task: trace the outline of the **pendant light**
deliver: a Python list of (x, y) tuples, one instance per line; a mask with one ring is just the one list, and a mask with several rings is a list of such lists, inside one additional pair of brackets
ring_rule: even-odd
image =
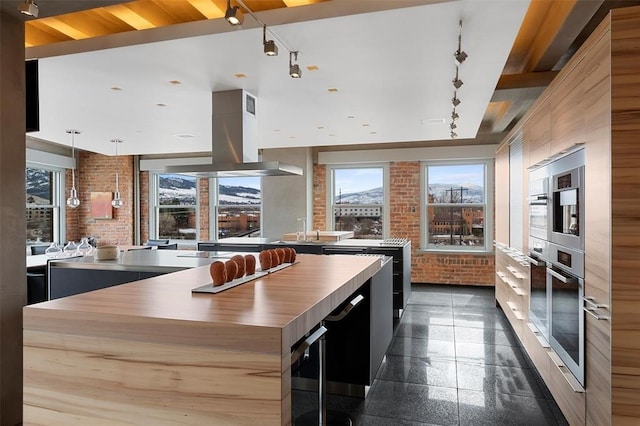
[(114, 208), (119, 208), (123, 206), (123, 202), (120, 196), (119, 187), (118, 163), (118, 144), (122, 143), (123, 141), (119, 139), (112, 139), (111, 142), (115, 144), (116, 160), (115, 184), (114, 198), (111, 203)]
[(78, 130), (72, 129), (68, 129), (65, 133), (71, 134), (72, 148), (73, 167), (72, 168), (72, 187), (69, 198), (68, 197), (66, 201), (66, 205), (71, 208), (76, 208), (80, 205), (80, 201), (77, 195), (77, 191), (75, 185), (75, 171), (76, 167), (75, 148), (75, 135), (82, 133)]

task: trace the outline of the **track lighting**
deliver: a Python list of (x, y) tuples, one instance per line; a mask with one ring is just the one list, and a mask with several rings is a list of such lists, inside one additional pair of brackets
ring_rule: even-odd
[(458, 73), (459, 71), (457, 65), (456, 68), (456, 73), (455, 77), (452, 81), (453, 85), (455, 88), (456, 89), (458, 89), (464, 84), (462, 80), (460, 79), (459, 78)]
[(453, 121), (457, 120), (459, 118), (459, 114), (455, 111), (455, 108), (452, 112), (451, 117)]
[(267, 40), (266, 37), (266, 25), (263, 25), (263, 41), (264, 53), (268, 56), (277, 56), (278, 54), (278, 48), (274, 40)]
[(231, 1), (227, 0), (227, 8), (225, 14), (225, 18), (230, 24), (235, 26), (242, 25), (244, 19), (244, 15), (238, 6), (231, 6)]
[(289, 69), (289, 73), (292, 78), (301, 78), (302, 71), (301, 70), (299, 65), (297, 64), (293, 64), (293, 60), (297, 61), (298, 57), (298, 51), (291, 51), (290, 54)]
[(72, 170), (72, 188), (70, 191), (70, 197), (66, 201), (66, 205), (71, 208), (75, 208), (79, 207), (80, 203), (75, 185), (75, 171), (76, 167), (75, 148), (75, 135), (82, 133), (78, 130), (72, 129), (68, 129), (65, 133), (71, 134), (72, 150), (73, 165)]
[(452, 105), (455, 107), (457, 107), (461, 102), (459, 98), (457, 98), (457, 94), (454, 94), (454, 97), (452, 99)]
[(457, 128), (457, 126), (453, 121), (451, 124), (450, 122), (450, 127), (452, 130)]
[(453, 139), (457, 138), (458, 134), (453, 131), (450, 132), (450, 137)]
[(462, 21), (460, 19), (459, 24), (459, 26), (458, 43), (457, 49), (454, 53), (454, 57), (459, 66), (461, 64), (467, 59), (468, 55), (462, 50), (461, 45)]
[(18, 4), (17, 9), (19, 11), (23, 14), (37, 18), (39, 13), (39, 8), (37, 4), (36, 4), (34, 0), (24, 0), (24, 2)]

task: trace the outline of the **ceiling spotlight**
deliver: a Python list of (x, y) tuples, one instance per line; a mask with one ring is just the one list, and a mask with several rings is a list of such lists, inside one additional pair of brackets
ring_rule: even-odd
[(274, 40), (267, 40), (266, 37), (266, 25), (263, 25), (263, 41), (264, 53), (268, 56), (277, 56), (278, 54), (278, 48)]
[(453, 121), (457, 120), (459, 118), (459, 114), (455, 111), (455, 108), (452, 112), (451, 117)]
[(457, 138), (458, 134), (453, 131), (450, 132), (450, 137), (453, 139)]
[(293, 64), (293, 60), (297, 61), (298, 57), (298, 51), (291, 51), (290, 54), (289, 69), (289, 73), (292, 78), (301, 78), (301, 70), (299, 65), (297, 64)]
[(36, 4), (34, 0), (24, 0), (24, 2), (18, 4), (17, 9), (19, 11), (23, 14), (37, 18), (39, 13), (39, 8), (37, 4)]
[(236, 6), (231, 7), (231, 1), (227, 0), (227, 8), (225, 14), (225, 18), (230, 24), (235, 26), (242, 25), (244, 18), (242, 11)]
[(452, 103), (454, 107), (457, 107), (461, 102), (459, 98), (456, 97), (458, 96), (454, 94), (454, 97), (452, 99)]
[(453, 121), (451, 124), (450, 122), (450, 127), (452, 130), (457, 128), (457, 126)]
[(452, 80), (453, 84), (453, 86), (457, 89), (458, 89), (464, 84), (463, 81), (456, 77), (456, 78)]
[(454, 53), (454, 57), (456, 61), (458, 64), (462, 64), (466, 59), (468, 56), (464, 51), (458, 50), (455, 52)]

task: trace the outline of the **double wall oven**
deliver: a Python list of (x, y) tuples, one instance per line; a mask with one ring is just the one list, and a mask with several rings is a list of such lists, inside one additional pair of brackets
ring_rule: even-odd
[(584, 151), (581, 149), (530, 172), (528, 201), (529, 221), (529, 239), (528, 244), (531, 267), (531, 291), (529, 313), (530, 320), (580, 383), (584, 386), (584, 314), (582, 308), (584, 288)]

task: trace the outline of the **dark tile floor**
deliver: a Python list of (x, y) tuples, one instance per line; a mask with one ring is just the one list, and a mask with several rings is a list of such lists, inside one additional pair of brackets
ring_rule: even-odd
[[(413, 285), (409, 303), (400, 321), (395, 324), (394, 337), (385, 360), (365, 400), (331, 395), (328, 400), (329, 409), (348, 413), (356, 425), (525, 425), (567, 425), (566, 421), (512, 331), (504, 314), (496, 307), (493, 288), (434, 285)], [(293, 417), (316, 406), (317, 392), (293, 391)]]

